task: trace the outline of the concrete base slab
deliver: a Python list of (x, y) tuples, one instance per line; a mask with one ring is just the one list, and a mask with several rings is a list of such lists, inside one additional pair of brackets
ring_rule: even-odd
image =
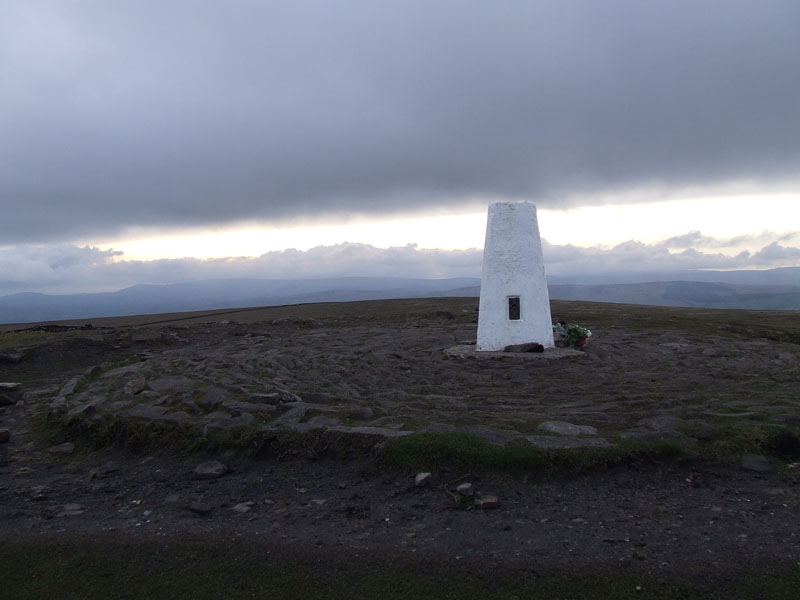
[(445, 355), (456, 358), (465, 358), (472, 357), (481, 359), (504, 358), (512, 358), (522, 360), (552, 360), (568, 358), (585, 358), (588, 356), (584, 352), (571, 348), (554, 347), (550, 348), (545, 348), (543, 352), (515, 352), (493, 351), (476, 351), (476, 345), (457, 345), (444, 350)]

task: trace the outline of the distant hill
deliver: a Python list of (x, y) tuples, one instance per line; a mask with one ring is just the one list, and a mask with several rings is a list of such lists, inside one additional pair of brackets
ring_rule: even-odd
[(603, 285), (666, 282), (687, 282), (718, 283), (732, 285), (765, 286), (783, 286), (800, 287), (800, 267), (784, 267), (774, 269), (758, 270), (715, 271), (705, 270), (649, 271), (619, 272), (607, 272), (596, 274), (585, 274), (565, 276), (559, 276), (548, 273), (548, 283), (553, 284)]
[[(574, 284), (548, 284), (549, 296), (554, 299), (665, 306), (773, 310), (800, 310), (800, 286), (757, 286), (685, 281), (668, 281), (626, 284), (584, 285)], [(480, 285), (450, 291), (450, 296), (478, 296), (480, 292)]]
[(566, 300), (581, 300), (648, 305), (773, 310), (800, 310), (800, 286), (762, 286), (684, 281), (670, 281), (633, 284), (587, 285), (550, 285), (550, 294), (552, 298)]
[(458, 295), (450, 291), (467, 287), (478, 288), (480, 280), (475, 278), (429, 279), (397, 278), (368, 278), (351, 277), (341, 278), (297, 280), (233, 279), (196, 281), (164, 285), (137, 285), (114, 292), (60, 295), (49, 295), (37, 293), (23, 293), (0, 297), (0, 323), (16, 323), (78, 319), (94, 317), (131, 315), (259, 306), (268, 306), (333, 301), (347, 301)]
[[(26, 293), (0, 297), (0, 323), (17, 323), (79, 319), (108, 316), (117, 316), (324, 302), (443, 296), (478, 297), (481, 281), (477, 278), (430, 279), (349, 277), (339, 278), (299, 280), (236, 279), (195, 281), (165, 285), (137, 285), (114, 292), (65, 295)], [(800, 267), (762, 272), (702, 272), (710, 277), (729, 281), (699, 281), (683, 280), (616, 283), (564, 283), (550, 279), (550, 298), (649, 305), (772, 310), (800, 310)], [(755, 284), (751, 281), (766, 281), (770, 284)]]

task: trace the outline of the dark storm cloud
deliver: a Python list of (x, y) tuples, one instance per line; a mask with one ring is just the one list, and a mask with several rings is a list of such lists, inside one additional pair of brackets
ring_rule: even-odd
[(584, 202), (641, 187), (661, 191), (720, 186), (735, 181), (793, 184), (800, 165), (800, 68), (799, 2), (793, 1), (710, 0), (703, 2), (580, 2), (350, 1), (286, 2), (24, 1), (6, 0), (0, 8), (0, 244), (112, 233), (127, 226), (197, 225), (254, 218), (268, 220), (319, 217), (340, 213), (385, 213), (464, 204), (480, 197), (535, 198), (542, 207)]

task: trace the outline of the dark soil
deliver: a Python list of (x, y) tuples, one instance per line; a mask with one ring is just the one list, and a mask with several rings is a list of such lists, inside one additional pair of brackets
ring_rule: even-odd
[[(0, 361), (0, 381), (23, 381), (28, 395), (21, 405), (0, 408), (0, 428), (10, 429), (10, 442), (0, 445), (0, 538), (16, 542), (84, 537), (172, 544), (191, 539), (218, 540), (221, 545), (254, 544), (278, 553), (302, 553), (361, 561), (418, 557), (545, 574), (585, 568), (694, 576), (793, 566), (800, 560), (800, 483), (794, 463), (800, 459), (791, 442), (772, 458), (775, 471), (758, 472), (699, 453), (692, 460), (641, 456), (620, 464), (561, 474), (461, 468), (431, 460), (431, 484), (415, 487), (416, 469), (386, 466), (374, 453), (338, 458), (301, 448), (257, 453), (240, 448), (193, 455), (173, 448), (108, 446), (96, 449), (84, 439), (74, 439), (74, 453), (54, 456), (47, 449), (62, 440), (35, 417), (68, 378), (102, 361), (133, 359), (144, 350), (153, 353), (169, 350), (173, 342), (159, 335), (139, 342), (118, 324), (106, 330), (56, 332), (25, 342), (24, 359)], [(728, 419), (747, 422), (742, 431), (765, 422), (793, 427), (800, 407), (797, 334), (799, 316), (748, 318), (746, 311), (705, 311), (706, 317), (687, 309), (648, 309), (557, 303), (553, 315), (566, 313), (596, 333), (586, 362), (530, 367), (506, 360), (483, 363), (441, 360), (440, 350), (474, 335), (474, 300), (436, 300), (400, 305), (369, 303), (359, 306), (284, 309), (280, 315), (316, 310), (323, 326), (359, 333), (348, 341), (352, 349), (330, 351), (332, 362), (358, 349), (363, 357), (350, 385), (382, 387), (382, 380), (432, 395), (446, 384), (448, 396), (476, 398), (462, 407), (464, 417), (496, 419), (502, 411), (555, 415), (566, 421), (581, 416), (614, 432), (652, 414), (648, 399), (674, 414), (689, 432), (728, 426)], [(280, 313), (276, 310), (206, 318), (212, 324), (185, 320), (180, 344), (204, 346), (223, 336), (240, 337)], [(285, 322), (269, 330), (302, 357), (308, 350), (308, 322)], [(469, 481), (479, 495), (498, 497), (498, 507), (483, 510), (454, 495), (455, 486)], [(193, 468), (207, 460), (221, 460), (230, 471), (217, 479), (197, 480)], [(367, 364), (368, 356), (395, 351), (399, 323), (406, 333), (396, 357)], [(235, 329), (220, 329), (215, 321), (228, 318), (239, 321)], [(315, 350), (326, 353), (327, 339), (316, 337)], [(21, 351), (6, 339), (0, 353)], [(664, 348), (676, 351), (672, 360), (664, 356)], [(408, 339), (418, 334), (417, 349)]]

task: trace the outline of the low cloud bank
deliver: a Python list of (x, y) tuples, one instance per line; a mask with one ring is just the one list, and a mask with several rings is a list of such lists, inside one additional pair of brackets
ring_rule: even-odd
[[(351, 276), (435, 278), (480, 277), (482, 249), (449, 250), (423, 249), (410, 245), (382, 249), (359, 243), (343, 243), (331, 246), (320, 246), (304, 251), (292, 249), (270, 252), (257, 257), (235, 257), (211, 259), (182, 258), (147, 261), (127, 261), (122, 252), (63, 244), (18, 246), (0, 251), (0, 295), (24, 292), (40, 292), (49, 294), (112, 291), (137, 284), (161, 284), (219, 278), (294, 279), (342, 277)], [(706, 237), (697, 231), (653, 244), (631, 241), (609, 248), (543, 244), (547, 274), (554, 280), (579, 282), (583, 279), (605, 276), (610, 279), (624, 280), (625, 276), (665, 272), (704, 270), (765, 269), (800, 265), (800, 233), (785, 235), (764, 234), (752, 239), (762, 245), (757, 251), (743, 250), (731, 255), (718, 251), (739, 244), (744, 240), (722, 240)]]

